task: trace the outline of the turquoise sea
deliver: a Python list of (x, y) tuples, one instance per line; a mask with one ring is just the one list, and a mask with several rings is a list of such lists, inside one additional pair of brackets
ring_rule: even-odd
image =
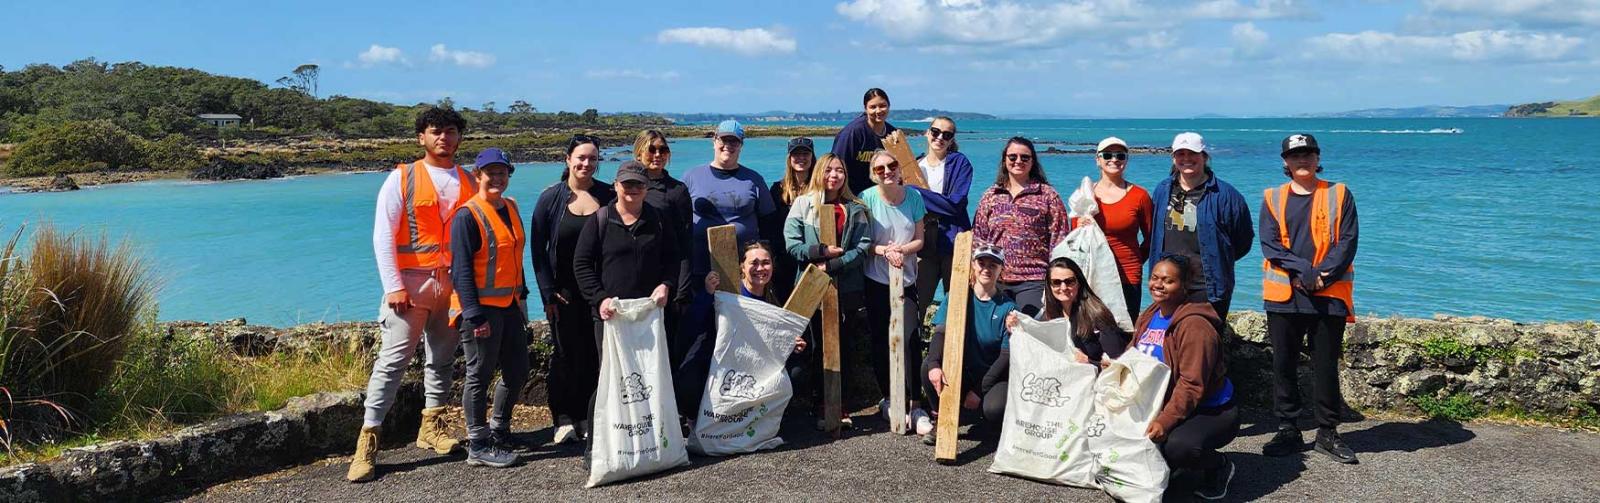
[[(971, 206), (995, 176), (1001, 145), (1013, 134), (1033, 138), (1041, 148), (1082, 149), (1111, 134), (1138, 146), (1166, 146), (1179, 131), (1200, 131), (1212, 151), (1214, 172), (1243, 192), (1258, 217), (1262, 189), (1285, 181), (1277, 155), (1280, 138), (1295, 132), (1315, 133), (1323, 147), (1324, 178), (1347, 183), (1358, 201), (1362, 228), (1356, 301), (1358, 313), (1423, 317), (1439, 313), (1501, 317), (1524, 321), (1600, 319), (1600, 200), (1591, 189), (1600, 168), (1600, 121), (1577, 119), (1255, 119), (967, 121), (958, 125), (960, 147), (977, 166)], [(385, 174), (366, 173), (218, 183), (154, 182), (97, 188), (68, 193), (0, 195), (0, 230), (8, 234), (25, 222), (50, 221), (62, 228), (129, 239), (151, 262), (162, 283), (159, 318), (213, 321), (244, 316), (256, 324), (286, 325), (306, 322), (374, 319), (381, 290), (373, 263), (371, 237), (375, 194)], [(1045, 155), (1043, 159), (1050, 181), (1066, 194), (1097, 170), (1089, 155)], [(510, 193), (528, 205), (559, 175), (560, 163), (519, 164)], [(784, 138), (752, 138), (741, 161), (774, 181), (782, 168)], [(1259, 251), (1238, 263), (1239, 283), (1233, 309), (1259, 309)], [(671, 171), (678, 173), (710, 159), (709, 139), (674, 139)], [(1165, 176), (1170, 162), (1165, 155), (1136, 155), (1130, 162), (1129, 179), (1148, 188)], [(600, 172), (607, 181), (619, 162), (608, 160)], [(816, 138), (819, 151), (829, 148), (832, 138)], [(897, 123), (902, 128), (921, 129), (925, 123)]]

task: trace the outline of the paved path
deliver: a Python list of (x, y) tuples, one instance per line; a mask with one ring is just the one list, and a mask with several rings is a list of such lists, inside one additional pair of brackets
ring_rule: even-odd
[[(987, 473), (994, 442), (963, 441), (963, 454), (954, 467), (934, 463), (931, 449), (910, 436), (890, 435), (883, 422), (858, 416), (859, 428), (832, 443), (798, 419), (784, 425), (790, 443), (774, 451), (727, 458), (693, 457), (691, 466), (660, 475), (594, 489), (580, 487), (587, 476), (578, 448), (545, 448), (524, 456), (521, 465), (501, 470), (466, 466), (461, 454), (443, 457), (410, 446), (381, 453), (380, 479), (363, 485), (344, 482), (345, 458), (334, 458), (257, 478), (218, 486), (188, 497), (195, 501), (535, 501), (701, 500), (706, 501), (1009, 501), (1110, 501), (1098, 491), (1055, 486)], [(1309, 450), (1302, 456), (1267, 458), (1259, 450), (1271, 435), (1271, 424), (1258, 414), (1248, 414), (1240, 437), (1225, 450), (1238, 467), (1229, 500), (1315, 501), (1600, 501), (1600, 435), (1545, 428), (1447, 422), (1373, 421), (1344, 425), (1345, 438), (1363, 460), (1358, 466), (1339, 465)], [(527, 435), (530, 440), (549, 442), (551, 429), (544, 427)]]

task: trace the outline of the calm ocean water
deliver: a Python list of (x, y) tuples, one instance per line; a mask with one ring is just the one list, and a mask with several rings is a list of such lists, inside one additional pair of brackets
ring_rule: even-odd
[[(1293, 132), (1310, 132), (1321, 140), (1326, 179), (1347, 182), (1359, 204), (1362, 230), (1356, 303), (1360, 314), (1423, 316), (1441, 313), (1503, 317), (1522, 321), (1600, 319), (1600, 199), (1585, 189), (1600, 172), (1600, 121), (1576, 119), (1199, 119), (1191, 120), (1086, 120), (968, 121), (960, 124), (959, 146), (976, 164), (972, 205), (995, 176), (1001, 145), (1010, 135), (1028, 136), (1044, 147), (1089, 148), (1106, 135), (1116, 135), (1136, 146), (1165, 146), (1178, 131), (1197, 131), (1206, 136), (1216, 173), (1241, 191), (1258, 217), (1262, 189), (1285, 181), (1277, 155), (1279, 139)], [(0, 195), (0, 229), (9, 234), (24, 222), (50, 221), (62, 228), (130, 240), (150, 259), (161, 282), (160, 319), (217, 320), (245, 316), (253, 323), (279, 325), (321, 321), (374, 319), (381, 289), (373, 265), (371, 239), (374, 195), (385, 175), (374, 173), (221, 183), (157, 182), (108, 187), (68, 193)], [(1066, 194), (1097, 171), (1089, 155), (1045, 155), (1048, 179)], [(520, 164), (509, 193), (531, 207), (539, 192), (557, 178), (561, 164)], [(752, 138), (741, 161), (774, 181), (782, 167), (784, 138)], [(1259, 309), (1259, 250), (1237, 264), (1240, 275), (1234, 309)], [(709, 139), (675, 139), (670, 170), (676, 174), (710, 159)], [(1139, 155), (1130, 160), (1129, 179), (1148, 188), (1166, 176), (1167, 156)], [(608, 181), (618, 162), (608, 160), (600, 170)], [(832, 138), (816, 138), (819, 151), (829, 148)], [(901, 123), (918, 130), (927, 124)]]

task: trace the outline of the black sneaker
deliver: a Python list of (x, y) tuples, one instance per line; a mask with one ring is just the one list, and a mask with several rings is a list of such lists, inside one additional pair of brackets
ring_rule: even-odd
[(1341, 408), (1337, 416), (1338, 422), (1346, 424), (1364, 421), (1366, 418), (1362, 413), (1353, 409), (1347, 404), (1341, 404)]
[(1264, 455), (1276, 457), (1286, 456), (1297, 453), (1303, 450), (1304, 446), (1303, 438), (1300, 431), (1291, 424), (1284, 424), (1279, 426), (1277, 432), (1271, 440), (1265, 444), (1262, 450)]
[(1226, 498), (1228, 487), (1235, 472), (1235, 464), (1224, 455), (1224, 463), (1220, 466), (1207, 471), (1204, 475), (1199, 487), (1193, 493), (1198, 497), (1208, 500), (1217, 500)]
[(488, 439), (470, 441), (466, 462), (468, 465), (501, 468), (509, 467), (517, 461), (517, 455), (505, 449)]
[(1315, 444), (1314, 450), (1327, 456), (1340, 463), (1349, 464), (1355, 464), (1359, 462), (1355, 453), (1345, 443), (1335, 429), (1319, 429)]
[(508, 451), (527, 452), (534, 450), (538, 446), (534, 443), (526, 440), (513, 434), (508, 430), (491, 430), (491, 439), (494, 444), (499, 446)]

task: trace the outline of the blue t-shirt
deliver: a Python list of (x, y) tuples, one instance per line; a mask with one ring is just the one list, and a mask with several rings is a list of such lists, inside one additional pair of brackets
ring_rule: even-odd
[[(1171, 321), (1170, 316), (1163, 316), (1158, 308), (1152, 314), (1152, 318), (1144, 331), (1140, 334), (1136, 345), (1137, 349), (1165, 363), (1164, 343)], [(1233, 392), (1233, 386), (1230, 379), (1224, 378), (1222, 386), (1200, 401), (1199, 407), (1214, 408), (1228, 403), (1231, 399)]]
[(741, 166), (735, 170), (720, 170), (708, 164), (693, 168), (684, 174), (683, 181), (688, 188), (693, 214), (691, 268), (698, 275), (711, 271), (705, 231), (712, 227), (729, 224), (735, 225), (738, 242), (743, 243), (759, 239), (758, 219), (777, 210), (764, 178), (754, 170)]

